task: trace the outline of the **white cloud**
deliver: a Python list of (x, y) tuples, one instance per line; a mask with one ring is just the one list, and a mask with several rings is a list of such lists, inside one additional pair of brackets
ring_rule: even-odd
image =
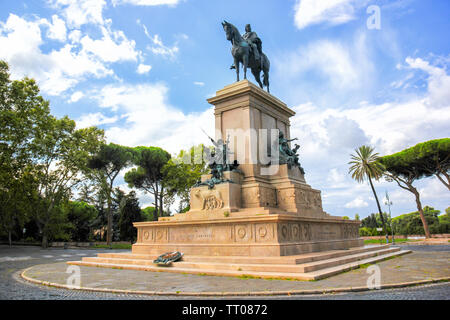
[(138, 53), (135, 50), (135, 41), (131, 40), (128, 40), (122, 31), (112, 31), (102, 26), (101, 29), (102, 35), (102, 39), (96, 40), (91, 39), (88, 35), (84, 36), (80, 41), (83, 47), (83, 51), (94, 54), (102, 60), (106, 62), (113, 62), (131, 60), (136, 61)]
[(165, 57), (174, 58), (177, 53), (178, 53), (179, 49), (177, 45), (175, 44), (171, 47), (164, 45), (159, 35), (155, 34), (151, 39), (153, 43), (153, 45), (151, 45), (147, 46), (147, 49), (151, 51), (153, 53), (157, 55), (160, 55)]
[(83, 128), (105, 124), (110, 124), (115, 122), (119, 119), (118, 118), (117, 116), (112, 117), (108, 117), (99, 112), (96, 113), (84, 114), (76, 121), (77, 127), (78, 128)]
[(406, 57), (406, 62), (411, 69), (417, 69), (421, 70), (425, 72), (429, 75), (428, 82), (429, 103), (430, 103), (432, 107), (449, 106), (450, 104), (450, 76), (447, 74), (445, 69), (430, 65), (430, 63), (420, 58), (414, 59), (410, 57)]
[(342, 151), (350, 149), (354, 149), (354, 146), (359, 146), (367, 143), (368, 140), (364, 132), (356, 121), (350, 119), (346, 117), (339, 116), (339, 117), (334, 116), (330, 116), (323, 120), (323, 124), (326, 129), (327, 133), (328, 143), (330, 150)]
[(370, 205), (360, 197), (357, 197), (357, 198), (349, 202), (344, 205), (345, 208), (352, 208), (350, 209), (357, 208), (362, 208), (367, 207)]
[[(152, 44), (145, 47), (154, 54), (159, 55), (173, 59), (175, 57), (179, 50), (177, 42), (171, 47), (165, 45), (158, 34), (151, 36), (146, 26), (138, 19), (136, 23), (142, 27), (147, 38), (151, 40)], [(182, 34), (177, 37), (185, 40), (189, 39), (187, 35)]]
[(60, 19), (57, 15), (53, 15), (52, 18), (52, 23), (48, 23), (49, 29), (47, 33), (47, 38), (58, 40), (62, 42), (66, 40), (66, 36), (67, 32), (66, 26), (64, 20)]
[(294, 21), (297, 28), (301, 29), (314, 24), (324, 23), (325, 22), (332, 25), (342, 24), (355, 19), (355, 12), (357, 8), (365, 5), (368, 1), (356, 0), (297, 0), (294, 8), (295, 12), (295, 16)]
[(176, 5), (181, 1), (177, 0), (112, 0), (113, 5), (117, 5), (128, 4), (142, 6), (152, 6), (165, 5), (174, 6)]
[(204, 86), (206, 84), (204, 82), (196, 81), (195, 80), (194, 85), (200, 86)]
[(47, 36), (62, 40), (68, 34), (63, 21), (55, 15), (52, 18), (54, 23), (50, 23), (45, 19), (37, 19), (28, 21), (11, 13), (5, 23), (0, 21), (0, 59), (6, 60), (11, 66), (12, 78), (16, 79), (25, 76), (33, 77), (37, 80), (42, 91), (50, 95), (58, 95), (90, 76), (98, 78), (115, 75), (107, 64), (122, 61), (136, 61), (139, 54), (135, 49), (135, 42), (128, 40), (122, 31), (111, 31), (108, 25), (99, 27), (103, 36), (99, 39), (93, 39), (88, 35), (83, 36), (80, 30), (70, 30), (68, 38), (72, 41), (59, 48), (52, 49), (49, 53), (43, 53), (40, 48), (45, 42), (42, 36), (41, 27), (48, 27)]
[(450, 195), (447, 188), (445, 187), (443, 183), (439, 181), (437, 177), (432, 177), (431, 179), (427, 179), (427, 183), (424, 185), (418, 188), (422, 202), (426, 202), (424, 204), (425, 206), (427, 202), (431, 202), (433, 200), (446, 200), (450, 206)]
[(346, 182), (347, 175), (341, 172), (336, 168), (332, 168), (329, 172), (329, 174), (326, 180), (332, 184), (331, 187), (333, 188), (341, 186)]
[(140, 63), (137, 69), (137, 73), (142, 74), (148, 73), (151, 69), (153, 67), (150, 65), (146, 65), (141, 63), (141, 65)]
[(122, 114), (126, 122), (124, 126), (111, 127), (105, 132), (109, 141), (130, 146), (148, 145), (157, 145), (172, 153), (176, 153), (193, 145), (208, 142), (200, 127), (209, 132), (214, 132), (214, 124), (213, 107), (201, 113), (190, 113), (186, 114), (170, 105), (167, 101), (168, 87), (161, 83), (146, 83), (138, 85), (106, 86), (95, 96), (102, 108), (109, 108)]
[(310, 74), (319, 78), (322, 82), (330, 84), (333, 90), (360, 90), (370, 86), (373, 76), (375, 68), (371, 59), (371, 56), (366, 47), (366, 35), (361, 32), (356, 34), (351, 44), (345, 44), (338, 41), (325, 39), (312, 42), (299, 48), (295, 51), (275, 57), (275, 61), (277, 77), (284, 81), (290, 82), (306, 74)]
[(60, 10), (65, 18), (68, 25), (72, 28), (79, 27), (82, 25), (89, 23), (98, 24), (102, 25), (104, 22), (102, 13), (103, 9), (106, 5), (106, 0), (48, 0), (48, 3), (53, 7)]
[(81, 91), (77, 91), (73, 93), (70, 98), (69, 102), (71, 103), (79, 101), (84, 95)]
[(80, 30), (74, 30), (69, 33), (69, 36), (68, 36), (72, 43), (79, 43), (82, 36), (82, 34)]

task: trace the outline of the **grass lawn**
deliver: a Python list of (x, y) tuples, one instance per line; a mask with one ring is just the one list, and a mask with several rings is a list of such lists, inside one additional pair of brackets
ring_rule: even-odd
[(109, 246), (105, 244), (97, 244), (92, 248), (103, 248), (120, 249), (131, 249), (132, 245), (130, 244), (124, 244), (120, 243), (122, 244), (113, 244), (110, 246)]
[[(383, 239), (366, 239), (364, 240), (364, 244), (382, 244), (386, 243), (386, 241), (383, 237)], [(412, 242), (416, 242), (421, 240), (413, 239), (400, 238), (396, 238), (394, 239), (395, 243)], [(390, 242), (391, 244), (391, 240), (390, 238)]]

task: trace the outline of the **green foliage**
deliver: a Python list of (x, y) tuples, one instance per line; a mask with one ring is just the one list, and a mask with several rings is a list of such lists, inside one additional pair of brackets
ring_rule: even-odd
[[(364, 244), (384, 244), (385, 240), (386, 239), (365, 239), (364, 242)], [(403, 238), (399, 238), (395, 237), (395, 243), (408, 242), (415, 242), (420, 240), (414, 240)]]
[(201, 177), (201, 175), (208, 173), (209, 170), (206, 163), (203, 158), (204, 145), (200, 144), (200, 145), (192, 147), (187, 151), (183, 150), (179, 153), (177, 157), (170, 159), (163, 169), (169, 197), (179, 196), (180, 200), (180, 205), (179, 212), (185, 212), (189, 205), (190, 193), (191, 188)]
[(386, 221), (389, 226), (390, 222), (390, 218), (388, 214), (384, 212), (383, 215), (383, 220), (381, 217), (379, 213), (373, 213), (365, 218), (361, 220), (361, 226), (364, 227), (373, 228), (382, 227), (382, 221)]
[(378, 236), (382, 234), (384, 233), (376, 230), (379, 228), (383, 226), (383, 222), (384, 220), (386, 223), (386, 228), (384, 231), (385, 234), (386, 232), (390, 235), (392, 231), (390, 225), (391, 221), (390, 217), (387, 213), (383, 213), (383, 220), (382, 219), (379, 213), (372, 213), (372, 214), (361, 220), (361, 227), (359, 230), (360, 236)]
[(33, 165), (34, 153), (36, 142), (36, 135), (44, 128), (45, 120), (49, 115), (49, 103), (39, 96), (39, 89), (34, 80), (26, 78), (22, 80), (12, 81), (10, 79), (8, 63), (0, 60), (0, 230), (9, 235), (9, 239), (17, 226), (21, 227), (29, 220), (30, 204), (27, 198), (32, 196), (36, 191), (35, 179)]
[(47, 208), (34, 212), (34, 217), (43, 233), (43, 245), (45, 248), (47, 237), (46, 230), (51, 230), (45, 227), (52, 219), (53, 208), (70, 196), (72, 191), (83, 179), (82, 173), (88, 173), (87, 161), (92, 154), (98, 150), (100, 142), (103, 138), (103, 132), (95, 128), (75, 129), (75, 122), (66, 117), (59, 119), (53, 117), (49, 117), (46, 124), (46, 128), (38, 135), (35, 153), (37, 157), (36, 171), (36, 175), (38, 182), (38, 191), (41, 198), (46, 200)]
[(141, 212), (143, 220), (146, 221), (153, 221), (154, 219), (155, 207), (150, 206), (145, 208), (141, 210)]
[(438, 216), (439, 222), (439, 233), (450, 233), (450, 215), (447, 211), (446, 214), (443, 214)]
[(154, 218), (156, 221), (158, 217), (163, 215), (164, 200), (168, 195), (163, 167), (167, 164), (171, 157), (169, 153), (162, 149), (157, 147), (145, 147), (141, 146), (133, 149), (133, 164), (137, 165), (137, 168), (132, 169), (125, 174), (124, 179), (130, 188), (135, 188), (143, 190), (152, 194), (155, 200), (155, 213)]
[(391, 155), (382, 157), (379, 162), (386, 167), (387, 171), (396, 176), (405, 177), (413, 176), (416, 180), (436, 174), (448, 173), (450, 169), (450, 138), (446, 138), (442, 139), (439, 139), (427, 141), (416, 145), (412, 147)]
[(132, 159), (133, 155), (132, 149), (130, 148), (119, 145), (112, 143), (107, 144), (102, 144), (100, 148), (96, 154), (88, 160), (87, 165), (92, 169), (100, 170), (104, 171), (107, 176), (109, 180), (113, 180), (121, 170), (129, 165)]
[(111, 245), (97, 244), (93, 247), (96, 249), (100, 248), (120, 249), (128, 249), (128, 250), (132, 248), (132, 246), (131, 244), (119, 243), (112, 243)]
[[(405, 236), (418, 234), (423, 236), (424, 232), (422, 223), (419, 212), (417, 211), (410, 213), (401, 215), (392, 219), (392, 223), (394, 230), (395, 234), (400, 234)], [(439, 233), (446, 233), (445, 229), (448, 230), (448, 225), (443, 218), (442, 225), (439, 217), (440, 211), (435, 209), (431, 207), (425, 206), (423, 209), (425, 218), (428, 224), (430, 231), (430, 233), (434, 234)]]
[(385, 167), (385, 175), (388, 180), (394, 181), (402, 188), (414, 194), (418, 210), (426, 237), (430, 237), (431, 230), (428, 225), (420, 199), (420, 193), (413, 184), (416, 180), (433, 175), (436, 175), (440, 181), (450, 189), (449, 171), (450, 167), (450, 138), (432, 140), (418, 144), (413, 147), (404, 150), (391, 155), (384, 156), (377, 161)]
[(359, 230), (359, 235), (362, 236), (374, 236), (378, 235), (376, 229), (377, 228), (361, 227)]
[[(35, 220), (41, 234), (43, 247), (47, 245), (47, 239), (56, 237), (65, 238), (62, 234), (66, 222), (60, 206), (70, 197), (73, 188), (83, 179), (82, 174), (87, 172), (86, 160), (92, 153), (96, 151), (103, 137), (103, 131), (95, 128), (76, 129), (75, 122), (67, 117), (58, 119), (50, 114), (49, 103), (39, 95), (39, 89), (34, 80), (26, 78), (19, 81), (10, 81), (8, 65), (0, 61), (0, 189), (4, 194), (0, 198), (2, 210), (2, 225), (8, 225), (8, 228), (15, 227), (13, 221), (17, 221), (19, 225), (30, 219)], [(22, 199), (26, 196), (26, 202)]]
[(342, 219), (345, 220), (349, 220), (351, 219), (347, 216), (343, 216)]
[(363, 145), (359, 148), (355, 150), (356, 155), (351, 155), (352, 160), (347, 164), (350, 164), (349, 173), (352, 173), (352, 178), (361, 183), (367, 179), (370, 178), (377, 180), (382, 177), (384, 169), (382, 165), (377, 161), (379, 158), (378, 153), (374, 153), (374, 148), (372, 147)]
[(62, 209), (67, 217), (68, 221), (72, 226), (69, 234), (71, 241), (84, 242), (92, 240), (92, 221), (97, 217), (98, 213), (97, 209), (93, 206), (81, 201), (68, 201), (67, 203), (63, 204)]
[[(347, 164), (350, 164), (349, 173), (351, 173), (353, 179), (360, 183), (366, 180), (368, 180), (375, 198), (380, 215), (382, 211), (380, 205), (375, 189), (372, 182), (372, 179), (378, 180), (382, 177), (384, 172), (384, 168), (382, 164), (378, 161), (379, 158), (378, 153), (374, 153), (374, 148), (372, 147), (364, 145), (355, 150), (356, 155), (351, 155), (352, 160)], [(383, 227), (386, 232), (386, 225), (382, 215), (381, 217)]]
[(139, 205), (139, 201), (136, 197), (136, 193), (132, 190), (129, 194), (123, 197), (120, 203), (119, 210), (120, 217), (119, 221), (120, 235), (120, 239), (123, 241), (129, 241), (133, 242), (137, 236), (137, 231), (135, 227), (134, 229), (133, 222), (142, 221), (141, 210)]
[(133, 149), (112, 143), (107, 144), (102, 144), (96, 154), (87, 160), (87, 166), (94, 170), (91, 175), (97, 182), (99, 188), (104, 198), (106, 198), (107, 206), (107, 243), (110, 244), (113, 238), (113, 211), (112, 206), (113, 188), (113, 184), (119, 172), (130, 165), (134, 155)]
[(355, 220), (359, 221), (360, 219), (360, 217), (358, 213), (356, 213), (355, 216)]

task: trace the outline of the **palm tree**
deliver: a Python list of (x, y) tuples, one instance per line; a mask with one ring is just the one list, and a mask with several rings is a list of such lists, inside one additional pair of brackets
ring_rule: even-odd
[(383, 215), (377, 195), (372, 182), (372, 178), (378, 180), (382, 177), (384, 170), (383, 165), (378, 161), (378, 153), (374, 153), (374, 148), (364, 145), (355, 150), (356, 155), (351, 155), (352, 160), (347, 164), (351, 164), (349, 171), (352, 175), (353, 179), (360, 183), (364, 182), (367, 179), (368, 180), (375, 198), (378, 208), (383, 226), (386, 234), (386, 239), (388, 243), (388, 234)]

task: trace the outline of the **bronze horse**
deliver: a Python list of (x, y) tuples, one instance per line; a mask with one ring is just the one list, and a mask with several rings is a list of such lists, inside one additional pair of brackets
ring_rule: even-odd
[[(247, 68), (250, 68), (253, 75), (261, 88), (263, 88), (263, 83), (267, 87), (267, 92), (270, 92), (269, 87), (269, 74), (270, 64), (269, 60), (265, 54), (261, 52), (262, 63), (254, 59), (254, 55), (250, 48), (249, 44), (243, 39), (238, 29), (230, 23), (223, 21), (222, 25), (226, 34), (227, 40), (231, 41), (232, 45), (231, 53), (234, 59), (234, 65), (236, 70), (237, 80), (239, 82), (239, 76), (240, 62), (243, 65), (244, 79), (247, 79), (246, 74)], [(261, 84), (260, 75), (261, 70), (263, 73), (263, 81)]]

